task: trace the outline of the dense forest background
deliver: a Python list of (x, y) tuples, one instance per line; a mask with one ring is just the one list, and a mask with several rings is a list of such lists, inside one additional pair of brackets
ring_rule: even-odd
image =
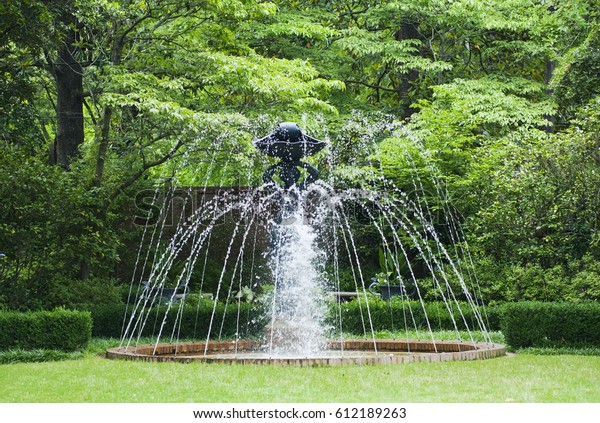
[(286, 1), (230, 0), (53, 0), (4, 0), (0, 6), (0, 254), (0, 308), (23, 310), (117, 302), (130, 282), (142, 228), (133, 224), (135, 193), (166, 183), (184, 186), (256, 186), (264, 169), (251, 141), (270, 132), (281, 121), (296, 121), (311, 135), (331, 142), (330, 152), (314, 159), (339, 186), (369, 184), (368, 170), (376, 166), (399, 187), (408, 191), (414, 174), (434, 193), (442, 186), (466, 234), (485, 301), (549, 300), (600, 301), (600, 6), (597, 0), (417, 0), (395, 1), (337, 0)]

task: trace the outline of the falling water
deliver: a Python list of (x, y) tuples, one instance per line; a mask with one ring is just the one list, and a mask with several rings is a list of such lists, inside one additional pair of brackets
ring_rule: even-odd
[(270, 265), (273, 272), (274, 282), (270, 311), (270, 322), (267, 328), (267, 344), (269, 355), (289, 355), (312, 356), (323, 351), (326, 342), (324, 334), (324, 323), (326, 307), (324, 297), (326, 286), (322, 273), (322, 268), (325, 257), (316, 244), (317, 235), (314, 228), (306, 222), (305, 212), (299, 200), (300, 192), (287, 193), (287, 200), (284, 207), (285, 211), (278, 222), (273, 222), (271, 232), (272, 244), (270, 254)]

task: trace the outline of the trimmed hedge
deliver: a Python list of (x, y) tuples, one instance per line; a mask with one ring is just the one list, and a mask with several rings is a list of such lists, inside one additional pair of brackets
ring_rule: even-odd
[[(481, 311), (487, 330), (502, 330), (507, 344), (514, 348), (529, 347), (577, 347), (600, 346), (600, 303), (564, 303), (520, 302), (516, 303), (506, 303), (500, 306), (488, 307)], [(472, 330), (479, 329), (473, 310), (464, 302), (451, 305), (456, 327), (445, 304), (440, 302), (428, 302), (423, 307), (419, 301), (404, 302), (399, 300), (385, 301), (372, 297), (369, 301), (369, 308), (374, 331), (404, 330), (406, 316), (408, 328), (427, 329), (427, 317), (432, 330), (465, 330), (467, 326)], [(239, 329), (239, 336), (249, 337), (261, 334), (267, 320), (264, 310), (257, 304), (240, 303), (238, 330), (238, 304), (217, 304), (210, 337), (233, 337)], [(364, 333), (363, 320), (368, 333), (370, 328), (364, 299), (340, 304), (331, 304), (327, 318), (327, 324), (334, 328), (338, 328), (340, 307), (342, 318), (342, 328), (344, 332), (359, 334)], [(196, 305), (186, 304), (180, 314), (179, 338), (206, 338), (214, 303), (203, 299)], [(96, 337), (120, 337), (124, 320), (129, 321), (132, 306), (108, 305), (92, 308), (93, 327), (92, 334)], [(163, 305), (150, 309), (142, 336), (157, 336), (168, 307)], [(172, 333), (179, 311), (175, 305), (169, 312), (162, 336), (168, 336)], [(458, 310), (459, 305), (465, 319), (466, 325)]]
[[(141, 336), (157, 336), (166, 313), (167, 317), (161, 336), (169, 336), (173, 331), (174, 326), (177, 322), (177, 333), (179, 338), (202, 338), (207, 336), (214, 305), (213, 301), (202, 301), (195, 305), (184, 305), (182, 311), (177, 304), (171, 308), (168, 313), (166, 305), (157, 306), (145, 311), (148, 315)], [(265, 324), (264, 314), (261, 308), (254, 304), (241, 303), (239, 310), (239, 329), (238, 325), (238, 303), (226, 305), (219, 302), (216, 308), (211, 331), (211, 337), (232, 337), (239, 331), (239, 336), (254, 336), (261, 332)], [(128, 324), (134, 307), (123, 305), (108, 305), (95, 307), (91, 310), (93, 321), (93, 329), (92, 333), (94, 337), (121, 337), (124, 321)]]
[(92, 318), (89, 312), (56, 309), (51, 311), (25, 312), (0, 312), (0, 350), (19, 349), (31, 350), (36, 349), (48, 349), (66, 351), (74, 351), (82, 348), (90, 341), (92, 333)]
[(514, 348), (533, 347), (582, 347), (593, 346), (600, 347), (600, 303), (560, 303), (538, 302), (505, 303), (501, 308), (501, 328), (507, 344)]
[[(414, 328), (427, 329), (429, 324), (433, 330), (480, 330), (476, 319), (474, 310), (465, 302), (450, 304), (450, 309), (442, 302), (430, 302), (422, 304), (418, 301), (402, 301), (398, 300), (384, 301), (372, 297), (368, 302), (370, 317), (375, 331), (388, 330), (403, 330), (407, 326), (409, 330)], [(328, 316), (328, 324), (333, 327), (338, 327), (340, 308), (341, 306), (342, 328), (344, 332), (360, 334), (365, 330), (370, 331), (370, 327), (365, 299), (360, 299), (332, 306)], [(499, 330), (499, 317), (497, 309), (488, 307), (482, 314), (485, 326), (489, 330)]]
[[(239, 336), (246, 337), (260, 335), (268, 319), (263, 308), (255, 304), (240, 303), (238, 330), (238, 303), (226, 305), (219, 302), (216, 308), (210, 337), (233, 337), (239, 329)], [(413, 315), (418, 329), (427, 329), (427, 323), (421, 302), (383, 301), (376, 297), (368, 300), (374, 330), (404, 330), (404, 311), (409, 320), (408, 327), (414, 329)], [(121, 337), (124, 319), (128, 324), (132, 311), (132, 306), (119, 305), (98, 306), (91, 310), (93, 319), (93, 337)], [(212, 301), (202, 301), (196, 305), (185, 305), (179, 318), (178, 337), (194, 339), (207, 336), (214, 305)], [(367, 324), (367, 331), (370, 331), (365, 304), (356, 300), (345, 303), (331, 304), (326, 323), (336, 329), (339, 324), (339, 311), (338, 307), (342, 307), (342, 327), (345, 332), (359, 334), (363, 333), (363, 317)], [(441, 302), (425, 303), (425, 310), (433, 330), (455, 330), (448, 308)], [(165, 305), (151, 308), (141, 336), (157, 336), (168, 308)], [(466, 303), (459, 303), (468, 327), (473, 330), (479, 330), (473, 311)], [(488, 330), (497, 330), (499, 326), (499, 317), (496, 309), (487, 307), (485, 320)], [(169, 312), (162, 336), (169, 336), (173, 331), (179, 311), (175, 305)], [(466, 328), (455, 304), (453, 312), (459, 331)], [(412, 317), (408, 309), (409, 304), (412, 310)]]

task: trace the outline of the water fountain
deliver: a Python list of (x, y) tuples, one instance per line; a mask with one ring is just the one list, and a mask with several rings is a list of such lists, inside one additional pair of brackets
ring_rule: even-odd
[[(400, 270), (403, 260), (409, 261), (406, 243), (397, 234), (401, 232), (410, 240), (412, 249), (418, 252), (432, 275), (445, 266), (457, 275), (467, 302), (475, 309), (476, 324), (485, 334), (485, 324), (476, 299), (469, 290), (434, 229), (427, 221), (421, 208), (408, 200), (401, 192), (389, 193), (393, 200), (379, 195), (376, 191), (338, 190), (320, 181), (317, 169), (301, 160), (322, 150), (328, 144), (304, 134), (296, 123), (281, 123), (273, 133), (254, 142), (255, 147), (268, 156), (278, 159), (263, 175), (264, 186), (246, 192), (236, 198), (218, 197), (196, 210), (188, 226), (177, 231), (162, 255), (155, 260), (144, 292), (139, 296), (125, 324), (122, 345), (107, 351), (108, 358), (156, 361), (192, 361), (247, 364), (314, 365), (383, 364), (425, 361), (468, 360), (497, 357), (504, 354), (504, 346), (492, 343), (489, 337), (480, 343), (470, 339), (447, 340), (425, 339), (379, 339), (375, 336), (369, 308), (369, 277), (363, 274), (346, 207), (348, 203), (359, 204), (381, 236), (384, 255), (390, 268), (398, 273), (397, 294), (408, 304), (404, 316), (406, 328), (414, 311), (408, 299), (411, 294), (424, 306), (417, 279), (412, 268), (402, 280)], [(208, 324), (207, 338), (201, 341), (179, 342), (172, 331), (171, 342), (160, 342), (168, 312), (177, 313), (175, 292), (187, 289), (202, 248), (208, 248), (216, 222), (234, 208), (239, 214), (231, 239), (241, 239), (232, 279), (238, 275), (242, 286), (243, 247), (248, 241), (253, 225), (267, 226), (268, 244), (265, 253), (272, 289), (263, 299), (268, 320), (262, 337), (254, 339), (212, 340), (212, 329), (218, 324), (215, 312), (225, 277), (225, 265), (219, 277), (212, 316)], [(354, 280), (356, 301), (363, 310), (365, 333), (371, 333), (370, 339), (347, 339), (341, 329), (327, 323), (327, 291), (340, 291), (338, 262), (347, 260)], [(147, 345), (139, 345), (134, 339), (149, 319), (151, 309), (164, 289), (164, 282), (173, 263), (183, 252), (188, 256), (179, 275), (155, 343)], [(450, 291), (448, 278), (443, 274), (433, 278), (449, 310), (458, 309), (452, 319), (465, 320), (454, 293)], [(225, 252), (225, 263), (235, 255), (232, 241)], [(332, 272), (327, 273), (324, 262), (333, 262)], [(233, 281), (225, 298), (229, 301)], [(422, 220), (418, 226), (413, 222), (414, 218)], [(270, 216), (266, 222), (257, 223), (266, 216)], [(415, 288), (409, 293), (408, 284)]]

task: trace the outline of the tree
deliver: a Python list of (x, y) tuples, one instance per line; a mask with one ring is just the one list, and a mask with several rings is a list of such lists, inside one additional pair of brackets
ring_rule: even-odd
[[(471, 224), (475, 243), (486, 259), (514, 260), (515, 267), (530, 262), (544, 269), (553, 267), (564, 253), (581, 262), (594, 259), (593, 224), (579, 216), (595, 216), (583, 185), (570, 188), (569, 181), (593, 177), (589, 143), (595, 127), (575, 122), (593, 119), (580, 108), (597, 106), (597, 14), (591, 1), (549, 2), (543, 0), (478, 2), (436, 0), (376, 1), (210, 0), (206, 1), (164, 0), (75, 1), (9, 0), (0, 5), (0, 110), (1, 140), (9, 149), (0, 170), (7, 179), (1, 191), (12, 200), (3, 210), (0, 237), (12, 254), (5, 262), (15, 286), (29, 285), (37, 300), (73, 278), (88, 279), (125, 274), (126, 239), (135, 239), (135, 229), (128, 226), (135, 191), (165, 183), (188, 185), (259, 184), (262, 167), (250, 140), (271, 131), (279, 120), (299, 120), (312, 135), (333, 141), (329, 160), (333, 181), (350, 185), (377, 184), (375, 169), (409, 193), (416, 175), (423, 191), (431, 193), (432, 212), (447, 206), (432, 200), (438, 189), (455, 202), (461, 222)], [(585, 165), (578, 169), (560, 160), (553, 150)], [(529, 169), (536, 183), (521, 176), (518, 169)], [(557, 114), (568, 128), (549, 125)], [(495, 224), (485, 229), (481, 222), (493, 216)], [(564, 215), (548, 214), (557, 204)], [(54, 267), (43, 261), (50, 250)], [(587, 141), (577, 147), (577, 133)], [(28, 258), (16, 263), (18, 251)], [(22, 193), (10, 191), (17, 183)], [(570, 241), (559, 246), (560, 236)]]
[[(213, 163), (215, 158), (229, 161), (250, 148), (250, 140), (255, 134), (247, 131), (248, 118), (267, 112), (277, 114), (294, 113), (305, 106), (332, 114), (337, 111), (325, 100), (329, 92), (344, 88), (342, 83), (319, 78), (318, 72), (306, 60), (265, 57), (255, 52), (244, 39), (234, 36), (239, 28), (254, 20), (266, 19), (276, 11), (272, 4), (253, 1), (209, 2), (98, 2), (57, 3), (48, 8), (44, 2), (32, 3), (37, 9), (32, 12), (16, 8), (11, 14), (31, 18), (40, 35), (29, 40), (20, 32), (11, 32), (13, 40), (6, 45), (10, 59), (18, 57), (32, 74), (18, 79), (32, 89), (27, 99), (33, 112), (45, 116), (56, 113), (56, 125), (37, 125), (48, 132), (47, 140), (54, 138), (54, 162), (70, 170), (70, 176), (49, 172), (56, 181), (57, 202), (71, 201), (72, 207), (65, 208), (65, 215), (47, 214), (49, 228), (58, 227), (63, 218), (71, 220), (73, 229), (81, 233), (80, 244), (71, 243), (70, 263), (59, 270), (65, 277), (86, 279), (106, 275), (109, 261), (100, 259), (105, 247), (104, 240), (113, 238), (123, 225), (125, 207), (136, 187), (145, 186), (145, 178), (159, 179), (164, 172), (172, 177), (181, 162)], [(70, 186), (78, 198), (59, 196), (62, 185)], [(6, 223), (14, 222), (18, 215), (9, 214)], [(236, 172), (243, 164), (234, 163), (229, 168)], [(35, 269), (40, 260), (34, 259), (30, 270)], [(30, 153), (36, 157), (43, 150), (38, 149)], [(209, 176), (199, 178), (208, 184)]]
[(33, 148), (42, 144), (48, 136), (42, 123), (45, 117), (38, 108), (37, 100), (39, 92), (43, 86), (40, 82), (44, 77), (40, 59), (43, 55), (43, 50), (53, 45), (56, 39), (53, 29), (53, 22), (57, 14), (54, 6), (60, 7), (61, 2), (48, 3), (34, 0), (25, 2), (13, 1), (3, 2), (0, 6), (0, 70), (3, 76), (0, 80), (0, 125), (2, 129), (1, 138), (13, 144), (27, 145)]

